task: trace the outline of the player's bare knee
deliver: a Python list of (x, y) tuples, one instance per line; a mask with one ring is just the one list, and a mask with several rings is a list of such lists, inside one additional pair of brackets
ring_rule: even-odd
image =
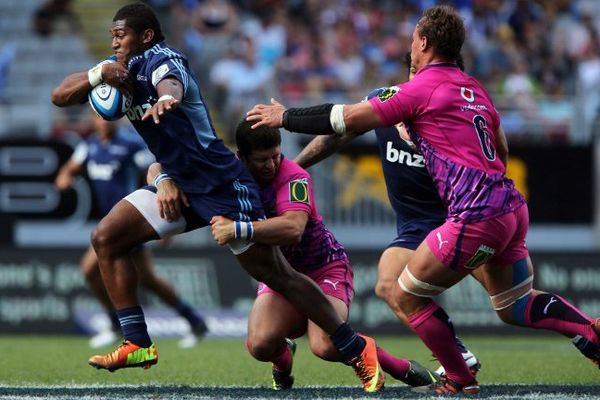
[(95, 252), (99, 255), (107, 249), (110, 242), (109, 231), (101, 222), (96, 227), (93, 231), (91, 235), (91, 243), (93, 247)]
[(274, 354), (277, 349), (277, 347), (273, 340), (263, 336), (253, 335), (248, 337), (246, 344), (247, 349), (251, 356), (257, 360), (260, 361), (266, 362), (271, 360)]

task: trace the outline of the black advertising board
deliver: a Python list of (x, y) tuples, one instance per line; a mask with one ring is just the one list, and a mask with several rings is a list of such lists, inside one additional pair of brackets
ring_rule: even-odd
[[(78, 264), (83, 250), (65, 249), (3, 249), (0, 264), (0, 333), (69, 333), (89, 331), (90, 318), (102, 311), (85, 286)], [(158, 273), (173, 283), (182, 296), (195, 307), (213, 317), (210, 326), (215, 327), (219, 324), (219, 335), (241, 335), (245, 327), (245, 318), (255, 297), (256, 283), (241, 269), (233, 256), (225, 249), (215, 248), (201, 251), (156, 249), (154, 258)], [(600, 253), (533, 253), (532, 257), (536, 266), (535, 285), (538, 289), (560, 294), (592, 317), (600, 314)], [(349, 318), (358, 330), (378, 334), (393, 334), (408, 333), (407, 329), (401, 326), (384, 302), (374, 295), (379, 251), (349, 251), (354, 267), (356, 295)], [(461, 333), (478, 333), (525, 332), (528, 330), (506, 327), (491, 310), (489, 297), (474, 279), (469, 277), (441, 297), (440, 301)], [(149, 318), (175, 318), (163, 312), (166, 308), (157, 298), (142, 292), (141, 297)]]

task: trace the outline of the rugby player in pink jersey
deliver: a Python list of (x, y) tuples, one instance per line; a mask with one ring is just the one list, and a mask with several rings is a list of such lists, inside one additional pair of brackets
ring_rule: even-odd
[[(347, 320), (354, 293), (353, 282), (353, 272), (345, 250), (325, 225), (315, 203), (311, 175), (281, 153), (281, 137), (278, 129), (264, 127), (252, 131), (250, 122), (242, 121), (236, 130), (237, 155), (244, 163), (259, 186), (261, 201), (268, 219), (253, 222), (253, 241), (280, 247), (283, 254), (293, 268), (309, 277), (319, 286), (333, 306), (342, 320)], [(258, 286), (257, 296), (249, 317), (246, 346), (250, 354), (258, 360), (272, 363), (272, 387), (276, 390), (291, 389), (294, 380), (291, 373), (295, 342), (291, 340), (307, 333), (311, 351), (324, 360), (336, 362), (344, 361), (328, 335), (275, 290), (260, 282)], [(425, 385), (436, 381), (435, 374), (414, 361), (396, 358), (378, 347), (378, 358), (386, 358), (385, 372), (411, 386)], [(236, 238), (236, 222), (222, 216), (215, 216), (211, 221), (211, 229), (216, 242), (223, 246)]]
[[(533, 286), (533, 268), (525, 242), (528, 226), (528, 209), (524, 199), (505, 175), (508, 147), (500, 122), (500, 118), (486, 90), (472, 77), (461, 71), (456, 64), (465, 36), (464, 23), (455, 9), (449, 6), (436, 6), (426, 10), (416, 25), (412, 38), (411, 57), (417, 72), (413, 80), (390, 88), (366, 102), (349, 105), (326, 104), (307, 108), (287, 109), (272, 99), (272, 105), (256, 105), (246, 116), (256, 129), (263, 125), (312, 134), (360, 132), (404, 122), (424, 158), (439, 195), (448, 207), (448, 214), (444, 224), (430, 232), (401, 273), (394, 295), (398, 305), (408, 317), (409, 324), (445, 368), (447, 374), (438, 382), (420, 389), (425, 393), (448, 394), (476, 394), (481, 390), (454, 343), (454, 334), (446, 312), (432, 299), (479, 267), (483, 271), (485, 287), (491, 298), (492, 305), (501, 319), (510, 324), (559, 332), (571, 338), (581, 337), (595, 346), (600, 345), (600, 319), (591, 319), (558, 295), (535, 290)], [(600, 354), (589, 357), (598, 365)]]

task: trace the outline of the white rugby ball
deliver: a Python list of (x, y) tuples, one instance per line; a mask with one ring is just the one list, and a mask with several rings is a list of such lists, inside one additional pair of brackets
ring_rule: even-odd
[(117, 120), (124, 116), (131, 106), (132, 100), (131, 96), (125, 96), (120, 90), (105, 83), (101, 83), (93, 88), (89, 93), (88, 97), (90, 105), (97, 115), (106, 120), (111, 121)]

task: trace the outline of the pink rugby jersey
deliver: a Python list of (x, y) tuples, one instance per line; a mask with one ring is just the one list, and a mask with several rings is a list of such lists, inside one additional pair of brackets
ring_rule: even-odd
[(281, 215), (287, 211), (303, 211), (310, 215), (303, 235), (299, 244), (285, 246), (281, 246), (282, 253), (293, 268), (300, 272), (311, 272), (336, 262), (348, 263), (346, 251), (324, 224), (315, 204), (311, 177), (308, 172), (303, 169), (294, 162), (282, 156), (280, 167), (275, 179), (268, 185), (261, 189), (261, 200), (268, 218)]
[(500, 118), (489, 95), (477, 80), (461, 71), (454, 63), (431, 64), (420, 69), (411, 81), (391, 87), (369, 101), (384, 123), (390, 126), (402, 121), (409, 127), (412, 139), (418, 145), (439, 194), (448, 207), (448, 219), (455, 222), (474, 222), (486, 220), (514, 211), (524, 204), (525, 200), (514, 187), (514, 183), (505, 176), (506, 168), (496, 153), (495, 133), (500, 126)]

